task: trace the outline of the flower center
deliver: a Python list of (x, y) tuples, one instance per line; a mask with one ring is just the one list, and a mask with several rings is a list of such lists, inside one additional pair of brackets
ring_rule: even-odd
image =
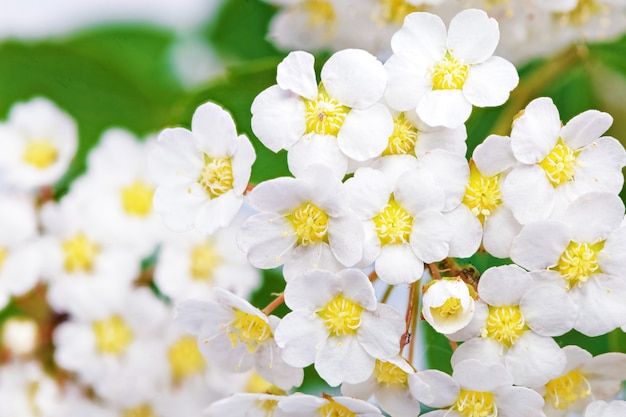
[(355, 413), (346, 407), (332, 400), (331, 399), (328, 403), (318, 409), (318, 415), (321, 417), (356, 417), (356, 413)]
[(271, 400), (267, 399), (261, 400), (260, 399), (255, 401), (255, 407), (260, 410), (264, 412), (264, 416), (267, 417), (273, 417), (275, 414), (276, 407), (278, 406), (278, 400)]
[(122, 413), (122, 417), (157, 417), (150, 406), (148, 404), (144, 404), (134, 407), (124, 409)]
[(408, 374), (400, 368), (390, 362), (384, 362), (376, 359), (376, 364), (374, 370), (377, 381), (381, 384), (385, 384), (387, 386), (394, 385), (398, 385), (407, 386), (408, 382)]
[(0, 270), (1, 270), (6, 259), (8, 255), (8, 251), (6, 248), (0, 247)]
[(484, 331), (483, 337), (489, 337), (509, 347), (511, 347), (515, 342), (528, 328), (525, 323), (525, 320), (518, 306), (509, 306), (495, 307), (489, 306), (489, 314), (486, 323), (486, 327)]
[(154, 192), (154, 188), (150, 186), (143, 181), (138, 179), (131, 184), (121, 189), (121, 193), (122, 205), (124, 210), (127, 214), (142, 217), (148, 216), (152, 209), (152, 200)]
[(202, 185), (212, 199), (220, 196), (233, 188), (233, 174), (230, 158), (212, 158), (205, 154), (204, 155), (204, 159), (205, 165), (198, 179), (198, 183)]
[(462, 62), (453, 57), (447, 52), (445, 57), (435, 64), (432, 70), (432, 74), (433, 90), (462, 89), (468, 75), (469, 66), (462, 64)]
[(583, 373), (579, 370), (575, 370), (550, 381), (546, 385), (546, 393), (544, 397), (546, 402), (551, 401), (554, 408), (563, 410), (569, 407), (568, 405), (591, 394), (590, 384)]
[(82, 232), (79, 232), (73, 237), (63, 242), (61, 246), (65, 256), (64, 266), (66, 271), (70, 273), (79, 272), (91, 272), (97, 255), (100, 251), (100, 246), (88, 240)]
[(234, 310), (235, 318), (228, 326), (226, 332), (234, 348), (240, 342), (247, 345), (250, 352), (256, 352), (262, 344), (272, 337), (271, 329), (268, 322), (264, 320), (260, 317), (255, 315), (246, 313), (240, 310)]
[(558, 271), (566, 282), (565, 288), (569, 290), (575, 286), (581, 287), (589, 278), (593, 274), (602, 272), (598, 262), (598, 253), (604, 248), (604, 241), (593, 244), (573, 242), (569, 243), (566, 249), (560, 257), (557, 266), (553, 268)]
[(122, 353), (132, 340), (133, 335), (131, 331), (120, 316), (116, 315), (106, 320), (95, 321), (92, 326), (95, 337), (96, 345), (100, 352), (108, 354), (118, 354)]
[(305, 106), (305, 123), (306, 129), (305, 133), (314, 133), (328, 135), (337, 136), (346, 116), (351, 109), (341, 104), (327, 93), (322, 84), (320, 83), (318, 96), (315, 100), (303, 99)]
[(43, 169), (47, 168), (57, 160), (58, 152), (53, 143), (49, 140), (32, 140), (27, 143), (22, 156), (24, 161), (25, 162), (39, 169)]
[(464, 197), (462, 201), (479, 220), (484, 224), (485, 217), (491, 215), (502, 202), (499, 185), (500, 175), (488, 177), (482, 175), (472, 160), (470, 163), (470, 175), (468, 184), (466, 188)]
[(329, 217), (327, 213), (312, 203), (305, 203), (286, 217), (291, 223), (294, 229), (295, 234), (299, 245), (308, 245), (328, 241), (328, 221)]
[(452, 407), (452, 409), (457, 411), (465, 417), (497, 417), (498, 413), (497, 406), (494, 400), (493, 394), (489, 392), (484, 392), (472, 391), (461, 389), (456, 401)]
[(308, 16), (308, 22), (309, 26), (314, 27), (322, 26), (332, 22), (336, 19), (336, 14), (332, 3), (326, 0), (305, 0), (302, 6), (304, 11)]
[(382, 155), (400, 155), (414, 153), (415, 145), (418, 138), (418, 129), (406, 118), (404, 113), (400, 113), (397, 117), (394, 118), (394, 129), (388, 140), (388, 147), (383, 151)]
[(610, 13), (611, 9), (609, 5), (604, 5), (596, 0), (579, 0), (575, 8), (568, 12), (556, 13), (554, 15), (556, 19), (566, 25), (570, 24), (574, 26), (583, 26), (593, 17), (601, 13), (608, 14)]
[(355, 334), (361, 324), (361, 315), (363, 307), (340, 294), (336, 296), (319, 311), (317, 312), (318, 316), (322, 319), (329, 330), (331, 336), (343, 336)]
[(215, 270), (222, 261), (221, 257), (218, 253), (214, 244), (210, 242), (208, 242), (196, 246), (191, 250), (190, 259), (190, 273), (192, 278), (196, 280), (203, 280), (208, 281), (212, 277)]
[(199, 373), (205, 369), (205, 360), (198, 348), (196, 339), (192, 337), (187, 336), (182, 338), (169, 348), (168, 358), (174, 380), (176, 381), (180, 381), (193, 374)]
[(375, 228), (382, 245), (389, 244), (408, 243), (412, 228), (413, 218), (404, 208), (400, 206), (392, 196), (386, 206), (372, 219), (375, 226)]
[(462, 311), (461, 299), (454, 297), (449, 297), (443, 304), (437, 307), (430, 307), (432, 316), (439, 316), (442, 318), (448, 318), (457, 314)]
[(544, 171), (551, 184), (555, 187), (560, 185), (565, 182), (573, 180), (576, 166), (576, 159), (578, 152), (576, 152), (563, 143), (560, 137), (555, 146), (538, 165), (544, 170)]
[(404, 0), (380, 0), (378, 2), (382, 9), (381, 16), (383, 20), (397, 25), (401, 25), (405, 17), (412, 12), (422, 11), (426, 8), (409, 4)]

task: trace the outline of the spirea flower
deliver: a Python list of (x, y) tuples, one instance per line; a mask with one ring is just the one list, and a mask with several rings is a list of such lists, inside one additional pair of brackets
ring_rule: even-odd
[(536, 389), (544, 398), (545, 402), (544, 411), (547, 417), (565, 417), (569, 412), (580, 413), (593, 401), (612, 398), (619, 393), (622, 381), (626, 378), (626, 354), (615, 352), (604, 353), (594, 357), (587, 351), (577, 346), (572, 345), (563, 348), (567, 359), (566, 364), (562, 371), (561, 375), (551, 380), (544, 386)]
[(393, 308), (387, 305), (377, 303), (373, 288), (366, 275), (358, 269), (347, 269), (337, 273), (321, 270), (311, 270), (295, 277), (287, 283), (285, 291), (285, 302), (292, 311), (283, 318), (275, 334), (278, 345), (284, 348), (282, 355), (285, 361), (293, 366), (304, 367), (314, 363), (317, 371), (322, 378), (333, 387), (343, 382), (354, 383), (362, 382), (372, 374), (377, 359), (386, 360), (399, 354), (399, 342), (405, 326), (401, 315)]
[(602, 401), (595, 401), (588, 406), (585, 411), (584, 417), (620, 417), (626, 413), (626, 401), (622, 400), (615, 400), (610, 402)]
[(252, 216), (244, 222), (237, 239), (239, 245), (246, 253), (251, 264), (258, 268), (270, 269), (284, 264), (283, 274), (288, 281), (296, 275), (310, 269), (338, 270), (355, 265), (363, 256), (364, 231), (357, 217), (346, 204), (344, 186), (325, 166), (317, 165), (311, 167), (295, 178), (282, 177), (263, 182), (256, 186), (248, 197), (249, 204), (261, 213)]
[(442, 279), (434, 281), (426, 285), (423, 292), (422, 305), (422, 314), (425, 320), (438, 332), (444, 334), (450, 334), (458, 331), (469, 324), (473, 316), (475, 308), (474, 298), (476, 295), (473, 290), (464, 282), (459, 278)]
[(197, 336), (199, 346), (205, 357), (223, 369), (236, 372), (241, 372), (254, 368), (264, 378), (282, 389), (289, 389), (302, 383), (303, 375), (302, 369), (288, 365), (281, 357), (281, 351), (275, 342), (275, 330), (280, 320), (275, 316), (267, 316), (245, 300), (219, 288), (214, 289), (218, 302), (190, 300), (180, 303), (177, 307), (176, 320), (188, 331)]
[(0, 135), (2, 139), (0, 146), (0, 182), (5, 182), (10, 186), (20, 189), (30, 190), (39, 187), (53, 184), (65, 173), (76, 151), (78, 143), (78, 136), (76, 123), (68, 114), (61, 110), (52, 102), (44, 98), (35, 98), (30, 101), (14, 105), (11, 109), (6, 123), (0, 125)]
[(393, 121), (388, 109), (379, 103), (388, 79), (381, 62), (364, 50), (348, 49), (336, 53), (323, 65), (319, 87), (316, 82), (312, 54), (300, 51), (291, 52), (279, 65), (277, 71), (277, 84), (261, 92), (252, 103), (252, 128), (263, 144), (275, 152), (281, 149), (288, 149), (288, 162), (291, 172), (297, 176), (310, 165), (318, 163), (326, 164), (339, 179), (343, 178), (347, 169), (348, 158), (359, 161), (363, 161), (380, 155), (387, 146), (387, 139), (393, 131)]
[(560, 373), (565, 363), (565, 356), (552, 337), (561, 335), (572, 329), (578, 312), (576, 306), (562, 289), (552, 285), (534, 285), (530, 274), (516, 265), (504, 265), (487, 269), (482, 275), (478, 284), (478, 294), (480, 298), (476, 303), (476, 309), (471, 322), (461, 330), (448, 336), (453, 340), (465, 340), (453, 353), (452, 363), (456, 364), (468, 358), (475, 358), (487, 362), (496, 362), (505, 365), (512, 377), (515, 384), (533, 387), (541, 386)]
[(624, 204), (616, 194), (595, 192), (583, 195), (573, 202), (558, 220), (548, 220), (535, 222), (524, 226), (513, 243), (511, 250), (511, 259), (519, 265), (531, 271), (537, 281), (553, 284), (567, 294), (580, 309), (573, 328), (589, 336), (601, 335), (623, 325), (626, 314), (626, 305), (623, 301), (626, 296), (626, 282), (623, 278), (623, 272), (626, 267), (626, 227), (620, 226), (624, 217)]
[(504, 103), (519, 80), (514, 66), (505, 59), (492, 55), (499, 41), (498, 23), (481, 10), (471, 9), (461, 12), (452, 19), (448, 31), (439, 16), (428, 13), (412, 13), (405, 18), (403, 26), (391, 39), (393, 54), (385, 64), (389, 79), (385, 95), (386, 102), (397, 111), (415, 110), (420, 118), (429, 125), (454, 128), (464, 123), (470, 116), (472, 107), (498, 106)]
[(539, 394), (529, 388), (518, 386), (512, 386), (514, 380), (503, 365), (495, 363), (487, 364), (475, 359), (468, 359), (453, 365), (453, 373), (451, 377), (442, 372), (434, 370), (427, 370), (413, 374), (408, 378), (412, 394), (427, 406), (443, 409), (422, 414), (425, 417), (466, 417), (487, 416), (510, 417), (543, 417), (543, 400)]
[(378, 408), (368, 402), (354, 398), (342, 396), (326, 396), (322, 398), (311, 395), (301, 394), (295, 394), (281, 400), (278, 406), (282, 411), (286, 412), (289, 416), (298, 417), (339, 416), (337, 417), (380, 417), (383, 415)]
[(204, 234), (209, 234), (221, 227), (228, 226), (239, 210), (251, 173), (251, 167), (256, 157), (253, 147), (245, 135), (237, 135), (235, 125), (230, 114), (214, 103), (205, 103), (195, 110), (192, 120), (191, 131), (183, 128), (168, 128), (161, 132), (154, 150), (149, 154), (148, 169), (157, 186), (154, 196), (154, 208), (162, 217), (167, 226), (176, 231), (185, 231), (195, 228)]
[(509, 207), (518, 221), (522, 224), (545, 219), (550, 216), (559, 216), (574, 199), (587, 192), (602, 191), (617, 193), (621, 190), (624, 180), (621, 170), (626, 164), (626, 150), (615, 138), (601, 136), (612, 124), (612, 116), (596, 110), (588, 110), (576, 116), (562, 126), (557, 108), (549, 98), (542, 97), (532, 101), (513, 123), (510, 139), (512, 153), (520, 164), (511, 170), (501, 184), (503, 202)]

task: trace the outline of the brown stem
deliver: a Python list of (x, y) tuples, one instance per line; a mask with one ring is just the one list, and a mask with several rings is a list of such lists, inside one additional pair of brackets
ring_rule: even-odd
[(434, 280), (440, 280), (441, 278), (440, 272), (436, 264), (437, 263), (428, 263), (427, 266), (430, 272), (433, 279)]
[(255, 185), (253, 184), (249, 184), (246, 187), (245, 191), (244, 189), (244, 195), (246, 195), (250, 192), (255, 188)]
[(265, 315), (269, 315), (270, 314), (279, 306), (284, 303), (284, 293), (280, 293), (276, 298), (265, 307), (262, 311)]
[[(417, 333), (417, 327), (420, 317), (419, 313), (421, 309), (420, 303), (421, 299), (421, 291), (422, 287), (417, 284), (418, 290), (416, 296), (417, 300), (415, 312), (412, 317), (411, 328), (411, 334), (414, 335)], [(409, 363), (413, 364), (416, 337), (412, 337), (409, 346)]]
[(410, 284), (410, 288), (407, 308), (405, 317), (405, 321), (406, 329), (404, 333), (401, 337), (400, 344), (400, 353), (406, 345), (410, 342), (411, 338), (411, 325), (412, 319), (414, 315), (414, 302), (416, 289), (419, 285), (418, 286), (418, 282), (413, 282), (415, 283)]
[(392, 291), (395, 287), (394, 285), (388, 285), (387, 288), (380, 301), (380, 303), (386, 303)]
[(368, 276), (370, 282), (374, 282), (378, 277), (378, 276), (375, 270), (373, 270)]

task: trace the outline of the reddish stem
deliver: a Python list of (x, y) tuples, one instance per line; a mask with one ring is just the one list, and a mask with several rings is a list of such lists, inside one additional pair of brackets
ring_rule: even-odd
[(400, 344), (400, 351), (402, 351), (406, 345), (410, 342), (411, 336), (411, 324), (414, 312), (414, 306), (415, 292), (417, 287), (416, 283), (412, 283), (410, 286), (409, 296), (407, 309), (405, 317), (405, 321), (406, 329), (404, 333), (401, 337)]
[(245, 195), (252, 191), (255, 187), (255, 185), (253, 184), (248, 184), (245, 190), (244, 191), (244, 195)]
[(429, 263), (427, 265), (433, 279), (436, 280), (440, 280), (441, 278), (440, 272), (435, 263)]
[(262, 311), (265, 315), (268, 315), (272, 312), (279, 306), (284, 303), (284, 293), (280, 293), (276, 298), (265, 307)]

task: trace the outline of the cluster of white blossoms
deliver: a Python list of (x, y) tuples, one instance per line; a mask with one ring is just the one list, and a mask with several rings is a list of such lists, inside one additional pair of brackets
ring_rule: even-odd
[[(590, 337), (626, 330), (626, 215), (621, 198), (626, 151), (615, 138), (603, 136), (612, 123), (611, 115), (590, 109), (563, 123), (551, 98), (535, 98), (513, 119), (509, 136), (489, 135), (466, 159), (466, 123), (474, 107), (502, 106), (520, 80), (514, 65), (494, 54), (501, 36), (498, 22), (480, 9), (464, 9), (446, 25), (439, 16), (422, 11), (420, 1), (288, 1), (288, 13), (277, 17), (276, 27), (304, 28), (311, 24), (327, 35), (347, 28), (324, 20), (378, 6), (378, 16), (397, 19), (385, 63), (364, 49), (340, 49), (323, 64), (318, 80), (311, 53), (291, 51), (277, 67), (276, 84), (262, 91), (251, 104), (251, 128), (263, 147), (286, 154), (290, 175), (250, 184), (256, 150), (226, 110), (211, 102), (198, 106), (188, 128), (168, 128), (141, 141), (121, 129), (107, 130), (87, 158), (87, 170), (59, 197), (52, 186), (65, 172), (76, 148), (76, 127), (70, 117), (42, 98), (16, 105), (0, 128), (0, 303), (46, 302), (49, 324), (33, 336), (33, 322), (8, 321), (2, 337), (8, 364), (0, 369), (0, 386), (0, 399), (15, 398), (14, 407), (0, 415), (162, 417), (177, 416), (342, 417), (415, 417), (428, 406), (427, 417), (562, 417), (573, 411), (589, 417), (618, 416), (624, 402), (604, 403), (617, 395), (626, 376), (626, 353), (610, 352), (594, 356), (577, 345), (562, 346), (554, 339), (573, 330)], [(422, 319), (450, 341), (452, 374), (424, 367), (418, 326)], [(282, 291), (263, 309), (247, 301), (260, 281), (260, 269), (280, 272)], [(478, 272), (458, 260), (482, 251), (506, 264)], [(589, 3), (562, 0), (536, 9), (561, 16)], [(302, 387), (309, 372), (315, 372), (329, 391), (317, 395)], [(32, 359), (35, 351), (49, 345), (50, 374)], [(427, 2), (428, 8), (450, 6), (444, 0)], [(488, 2), (495, 9), (513, 2)]]
[[(286, 288), (262, 311), (229, 291), (216, 290), (217, 301), (185, 301), (177, 306), (177, 320), (195, 335), (205, 358), (218, 358), (219, 367), (238, 373), (253, 368), (275, 387), (262, 394), (236, 394), (210, 404), (208, 415), (373, 416), (386, 412), (394, 417), (418, 416), (422, 404), (435, 409), (427, 416), (486, 417), (562, 416), (570, 412), (582, 412), (590, 402), (615, 397), (626, 374), (626, 354), (612, 352), (595, 357), (576, 346), (561, 347), (553, 338), (575, 330), (591, 338), (626, 326), (626, 284), (622, 272), (626, 266), (626, 232), (624, 205), (618, 196), (623, 184), (626, 149), (615, 139), (603, 135), (612, 123), (611, 115), (591, 109), (563, 123), (550, 98), (536, 98), (512, 120), (511, 136), (488, 136), (466, 160), (465, 125), (473, 107), (501, 106), (519, 81), (514, 65), (494, 55), (499, 39), (499, 24), (482, 10), (468, 9), (453, 17), (448, 28), (438, 16), (422, 12), (409, 14), (391, 40), (392, 55), (384, 63), (363, 49), (343, 49), (334, 54), (323, 64), (318, 82), (311, 53), (292, 51), (277, 67), (276, 84), (259, 93), (252, 104), (252, 129), (262, 144), (274, 152), (285, 151), (291, 176), (273, 178), (245, 189), (234, 172), (210, 177), (222, 187), (219, 194), (210, 192), (196, 205), (218, 204), (227, 191), (242, 196), (256, 212), (243, 222), (236, 240), (252, 265), (262, 269), (282, 268)], [(201, 148), (183, 158), (183, 139), (154, 153), (152, 169), (163, 168), (161, 181), (171, 198), (161, 200), (166, 222), (174, 206), (195, 194), (193, 189), (207, 180), (193, 168)], [(451, 340), (453, 374), (421, 368), (414, 337), (420, 317)], [(330, 387), (340, 386), (341, 395), (314, 396), (293, 391), (303, 382), (303, 370), (310, 365)], [(472, 274), (452, 258), (468, 257), (479, 251), (515, 262)], [(399, 311), (389, 296), (397, 288), (409, 288), (406, 312)], [(212, 229), (233, 213), (201, 216), (199, 230)], [(308, 2), (303, 10), (321, 12), (321, 2)], [(282, 317), (271, 314), (283, 302), (290, 311)], [(229, 159), (225, 153), (205, 157), (205, 167), (219, 158)], [(185, 211), (185, 220), (197, 218), (196, 212)], [(386, 289), (377, 297), (374, 282)], [(373, 397), (380, 410), (366, 401)]]
[[(150, 175), (147, 155), (158, 155), (158, 148), (170, 133), (164, 133), (159, 141), (150, 137), (140, 140), (125, 130), (111, 128), (103, 133), (98, 144), (88, 153), (86, 171), (71, 183), (68, 191), (59, 196), (54, 185), (68, 169), (77, 147), (79, 130), (70, 116), (46, 99), (38, 98), (14, 106), (0, 127), (0, 308), (10, 312), (0, 323), (0, 385), (0, 417), (39, 416), (51, 417), (92, 416), (154, 417), (199, 416), (209, 402), (242, 390), (263, 393), (269, 384), (253, 372), (235, 375), (214, 368), (214, 359), (203, 357), (194, 339), (173, 321), (173, 303), (192, 297), (214, 300), (213, 288), (219, 286), (247, 298), (260, 283), (260, 272), (249, 264), (237, 246), (235, 236), (243, 217), (234, 218), (240, 206), (223, 210), (232, 214), (225, 223), (233, 223), (211, 235), (194, 231), (176, 234), (167, 229), (152, 204), (159, 177)], [(238, 170), (238, 158), (246, 158), (248, 174), (254, 154), (248, 142), (247, 154), (232, 152), (234, 170)], [(217, 149), (213, 141), (200, 160), (213, 152), (230, 152), (228, 143)], [(193, 179), (200, 181), (213, 175), (207, 172)], [(244, 189), (249, 179), (243, 176)]]
[(301, 49), (313, 51), (328, 50), (336, 51), (347, 48), (360, 48), (368, 51), (385, 60), (392, 52), (389, 43), (390, 38), (401, 26), (406, 16), (415, 12), (429, 12), (440, 16), (447, 20), (463, 10), (473, 8), (482, 9), (499, 21), (503, 37), (497, 52), (513, 62), (520, 63), (535, 57), (549, 55), (570, 45), (583, 41), (605, 41), (626, 32), (626, 1), (620, 0), (450, 0), (263, 0), (280, 8), (271, 23), (268, 39), (278, 47), (286, 50)]

